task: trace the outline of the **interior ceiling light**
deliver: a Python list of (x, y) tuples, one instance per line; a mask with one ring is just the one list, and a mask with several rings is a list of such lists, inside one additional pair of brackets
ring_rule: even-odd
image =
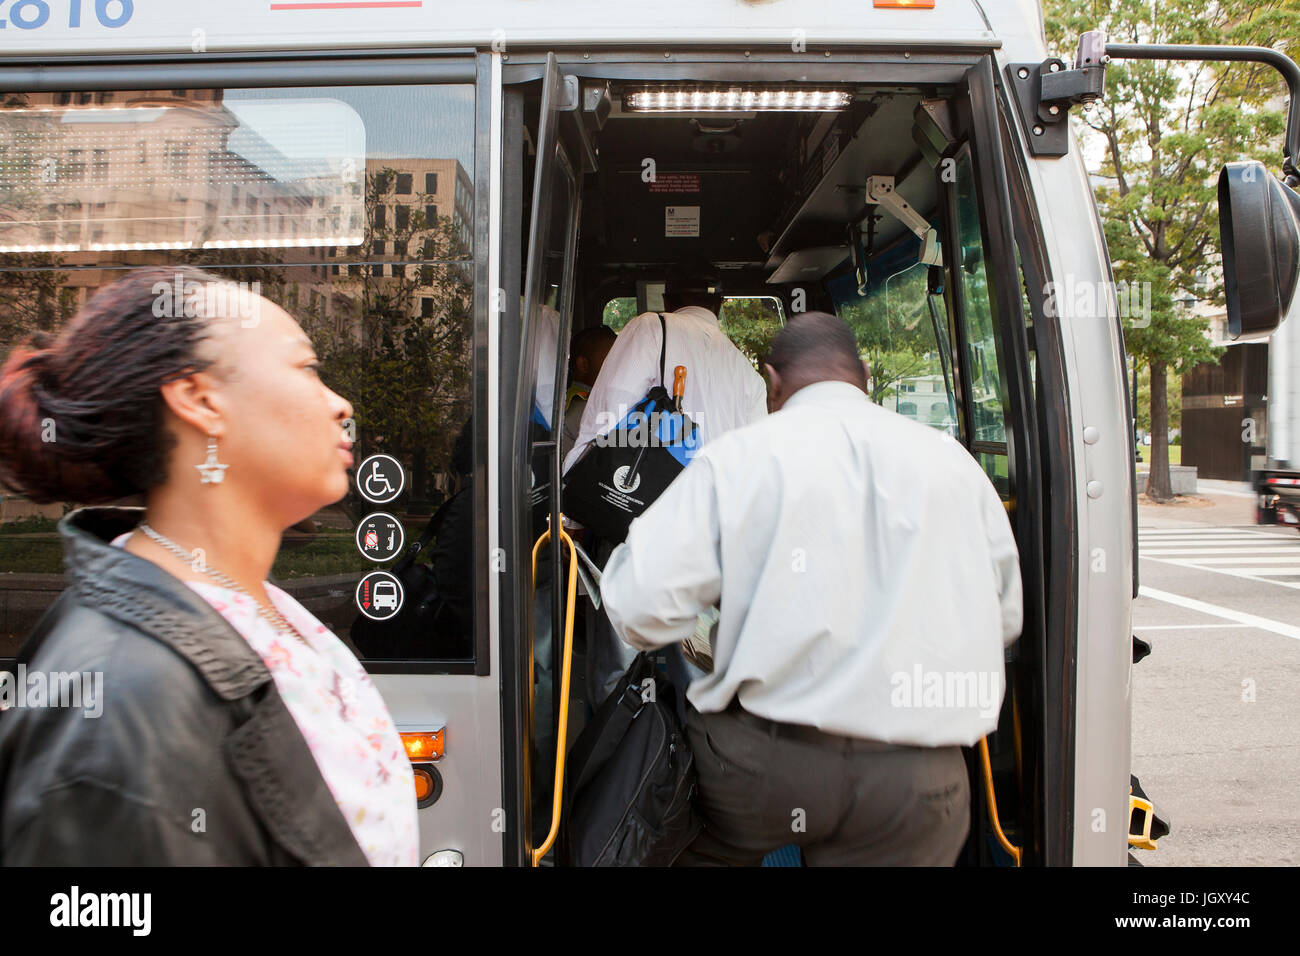
[(654, 112), (687, 112), (838, 111), (847, 108), (852, 100), (852, 94), (842, 90), (789, 88), (785, 89), (703, 88), (684, 88), (658, 87), (630, 91), (624, 95), (624, 108), (631, 111)]

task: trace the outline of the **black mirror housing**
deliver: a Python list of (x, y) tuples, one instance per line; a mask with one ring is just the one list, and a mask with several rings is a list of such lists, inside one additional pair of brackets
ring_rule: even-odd
[(1221, 248), (1230, 338), (1260, 338), (1272, 333), (1288, 313), (1300, 278), (1300, 195), (1278, 180), (1260, 162), (1246, 161), (1225, 164), (1218, 182)]

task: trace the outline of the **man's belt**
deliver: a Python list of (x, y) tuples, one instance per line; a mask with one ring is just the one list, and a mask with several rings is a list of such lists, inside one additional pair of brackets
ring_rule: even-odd
[(884, 752), (918, 748), (824, 731), (811, 726), (773, 721), (748, 712), (741, 705), (738, 698), (733, 698), (725, 712), (736, 719), (774, 737), (798, 741), (828, 748), (859, 752)]

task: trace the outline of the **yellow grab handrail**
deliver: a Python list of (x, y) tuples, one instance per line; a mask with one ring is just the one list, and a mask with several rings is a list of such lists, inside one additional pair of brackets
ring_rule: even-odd
[(1013, 845), (1006, 836), (1001, 826), (997, 809), (996, 798), (994, 790), (990, 756), (986, 737), (982, 737), (979, 742), (979, 747), (987, 800), (989, 817), (998, 841), (1003, 848), (1013, 859), (1016, 866), (1020, 867), (1021, 853), (1020, 849)]
[[(560, 693), (560, 706), (556, 739), (556, 757), (551, 826), (543, 843), (532, 851), (531, 864), (535, 868), (552, 847), (558, 835), (561, 819), (568, 722), (568, 712), (574, 619), (575, 615), (578, 558), (573, 540), (563, 529), (563, 516), (561, 516), (560, 539), (569, 546), (570, 559), (566, 603), (566, 611)], [(550, 527), (535, 542), (532, 554), (533, 591), (536, 590), (538, 555), (542, 546), (552, 537)], [(532, 644), (529, 640), (529, 675), (530, 711), (533, 694), (533, 661)]]

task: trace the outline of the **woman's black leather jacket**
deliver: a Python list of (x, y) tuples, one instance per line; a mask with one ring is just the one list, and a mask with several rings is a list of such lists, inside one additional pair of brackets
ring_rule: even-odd
[[(31, 634), (19, 657), (31, 690), (39, 673), (70, 691), (42, 706), (13, 706), (0, 713), (0, 863), (11, 865), (363, 865), (367, 862), (260, 656), (198, 593), (156, 565), (109, 543), (141, 520), (140, 509), (88, 508), (69, 513), (59, 524), (69, 585)], [(83, 688), (94, 689), (94, 674), (102, 674), (102, 701), (76, 703), (69, 675), (76, 673)]]

